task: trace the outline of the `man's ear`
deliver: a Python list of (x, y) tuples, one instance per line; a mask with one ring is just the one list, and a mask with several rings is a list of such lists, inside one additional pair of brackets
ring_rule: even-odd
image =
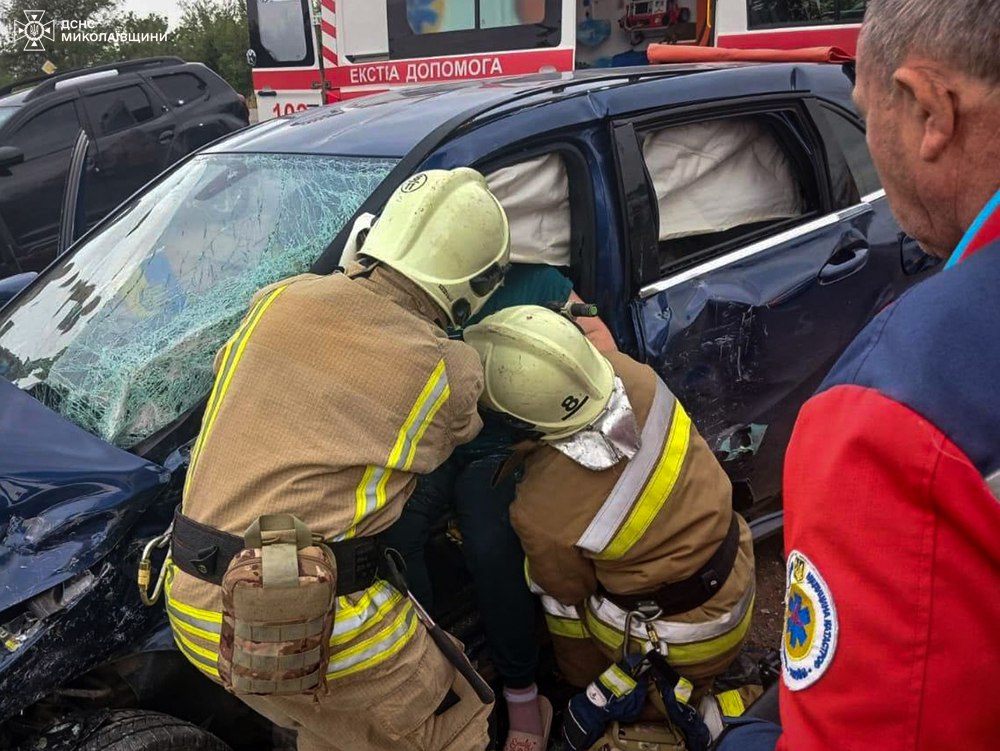
[(905, 100), (904, 108), (909, 116), (918, 118), (923, 131), (919, 155), (922, 160), (929, 162), (937, 160), (955, 136), (957, 113), (957, 102), (955, 94), (944, 80), (923, 67), (903, 66), (896, 70), (892, 78)]

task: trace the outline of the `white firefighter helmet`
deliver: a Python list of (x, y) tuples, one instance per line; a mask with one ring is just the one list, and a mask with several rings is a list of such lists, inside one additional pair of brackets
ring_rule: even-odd
[(359, 254), (373, 258), (398, 271), (426, 292), (444, 312), (452, 325), (460, 326), (479, 310), (502, 282), (509, 264), (510, 234), (508, 221), (502, 206), (489, 190), (482, 175), (469, 167), (450, 170), (430, 170), (413, 175), (394, 192), (369, 231)]
[(465, 330), (463, 339), (477, 350), (485, 370), (485, 386), (479, 403), (485, 408), (508, 415), (542, 433), (543, 440), (554, 441), (563, 439), (590, 425), (603, 413), (615, 388), (615, 374), (610, 363), (572, 322), (560, 314), (539, 306), (525, 305), (503, 309)]

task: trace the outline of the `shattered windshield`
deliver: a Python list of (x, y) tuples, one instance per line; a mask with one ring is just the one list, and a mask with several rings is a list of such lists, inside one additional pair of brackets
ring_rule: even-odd
[(47, 278), (0, 318), (0, 374), (79, 426), (120, 447), (129, 449), (198, 405), (211, 388), (213, 356), (237, 326), (254, 292), (269, 283), (305, 271), (396, 163), (396, 159), (269, 154), (205, 154), (191, 160), (130, 203), (118, 217), (89, 239), (70, 257), (45, 273)]

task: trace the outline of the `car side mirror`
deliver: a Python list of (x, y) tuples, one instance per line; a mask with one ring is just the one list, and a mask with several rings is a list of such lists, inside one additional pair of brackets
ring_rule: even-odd
[(0, 280), (0, 309), (38, 276), (37, 272), (27, 272), (5, 278)]
[(11, 146), (0, 146), (0, 170), (20, 163), (24, 161), (24, 152), (19, 148)]

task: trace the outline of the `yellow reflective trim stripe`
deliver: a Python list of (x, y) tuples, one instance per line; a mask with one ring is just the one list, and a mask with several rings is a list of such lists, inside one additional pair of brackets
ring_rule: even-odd
[(597, 555), (598, 559), (618, 559), (627, 553), (645, 533), (654, 519), (664, 507), (679, 477), (690, 444), (691, 420), (678, 401), (675, 405), (671, 426), (660, 459), (645, 488), (633, 506), (626, 520), (605, 549)]
[(190, 651), (178, 634), (174, 632), (174, 642), (190, 663), (203, 672), (217, 678), (219, 677), (218, 669), (212, 665), (217, 665), (217, 659), (211, 661), (211, 664), (207, 664), (204, 659), (194, 652)]
[(432, 372), (398, 433), (396, 442), (391, 452), (387, 463), (387, 467), (397, 467), (407, 446), (410, 428), (416, 423), (428, 400), (435, 391), (444, 372), (445, 364), (442, 358)]
[(171, 595), (172, 585), (176, 570), (176, 565), (169, 561), (168, 566), (168, 573), (165, 584), (165, 591), (168, 607), (175, 609), (182, 614), (187, 615), (193, 618), (219, 624), (221, 625), (222, 621), (222, 614), (218, 612), (203, 610), (190, 606), (173, 599)]
[(337, 598), (337, 607), (336, 614), (338, 619), (343, 618), (352, 618), (362, 613), (370, 607), (374, 598), (389, 593), (398, 597), (399, 593), (391, 589), (385, 581), (379, 580), (369, 587), (359, 599), (357, 603), (352, 604), (345, 595)]
[(186, 650), (214, 664), (218, 662), (218, 654), (195, 644), (189, 640), (182, 634), (174, 630), (174, 638), (181, 641)]
[(739, 717), (745, 712), (745, 706), (742, 697), (737, 690), (729, 690), (716, 695), (716, 699), (718, 700), (722, 714), (731, 717)]
[[(223, 374), (227, 371), (233, 343), (239, 339), (263, 302), (263, 298), (258, 300), (244, 318), (236, 332), (225, 342), (224, 351), (219, 371), (214, 380), (213, 387), (205, 411), (206, 416), (214, 411)], [(191, 470), (194, 466), (199, 455), (205, 438), (204, 431), (200, 431), (192, 452), (185, 484), (185, 494), (192, 474)]]
[[(402, 600), (401, 595), (397, 593), (382, 604), (366, 619), (358, 626), (331, 637), (330, 642), (331, 646), (347, 643), (366, 631), (370, 630), (382, 621), (386, 614)], [(341, 614), (337, 612), (338, 619)]]
[[(714, 658), (736, 647), (744, 638), (749, 628), (753, 611), (752, 602), (738, 625), (732, 630), (713, 639), (702, 642), (680, 645), (668, 644), (667, 661), (674, 666), (681, 666), (697, 664)], [(624, 639), (623, 634), (602, 622), (588, 610), (586, 614), (586, 626), (589, 632), (603, 644), (613, 650), (619, 650)], [(641, 641), (633, 636), (632, 641)]]
[(546, 612), (545, 617), (547, 626), (551, 635), (575, 639), (588, 639), (589, 635), (582, 621), (554, 616)]
[(221, 638), (220, 633), (215, 633), (204, 630), (186, 622), (168, 612), (168, 618), (171, 625), (175, 631), (182, 630), (196, 637), (218, 644)]
[(358, 526), (365, 516), (383, 507), (387, 501), (386, 488), (393, 469), (409, 470), (415, 457), (417, 446), (437, 412), (451, 394), (443, 358), (432, 372), (398, 432), (396, 440), (388, 456), (385, 466), (368, 465), (355, 491), (356, 508), (352, 525), (339, 539), (351, 538), (356, 534)]
[(207, 438), (210, 433), (238, 366), (250, 337), (266, 311), (287, 287), (289, 285), (283, 285), (270, 293), (258, 310), (246, 330), (240, 338), (231, 364), (225, 375), (215, 408), (211, 414), (205, 428)]
[(599, 682), (603, 685), (617, 697), (620, 698), (635, 689), (637, 684), (633, 678), (626, 673), (617, 665), (613, 665), (598, 677)]
[(367, 488), (376, 470), (375, 465), (369, 465), (366, 469), (358, 486), (357, 486), (355, 495), (356, 505), (355, 513), (351, 528), (344, 535), (345, 538), (353, 537), (357, 526), (365, 515), (367, 496), (368, 495)]
[(415, 457), (416, 449), (424, 434), (432, 422), (434, 417), (450, 396), (450, 386), (446, 383), (425, 417), (410, 446), (403, 468), (404, 471), (409, 470)]
[(236, 350), (227, 369), (225, 361), (220, 369), (213, 392), (215, 398), (211, 410), (207, 410), (203, 419), (202, 430), (192, 454), (185, 482), (185, 493), (186, 493), (205, 442), (209, 436), (220, 408), (250, 336), (266, 310), (287, 287), (287, 283), (275, 289), (264, 299), (258, 303), (245, 320), (238, 339), (234, 337), (227, 345), (227, 349), (236, 344)]
[[(405, 607), (392, 624), (372, 637), (336, 654), (331, 657), (327, 673), (328, 678), (344, 677), (376, 666), (399, 652), (415, 633), (418, 623), (415, 612), (408, 602)], [(383, 643), (387, 645), (383, 648), (378, 648)], [(351, 657), (360, 658), (352, 661)]]

